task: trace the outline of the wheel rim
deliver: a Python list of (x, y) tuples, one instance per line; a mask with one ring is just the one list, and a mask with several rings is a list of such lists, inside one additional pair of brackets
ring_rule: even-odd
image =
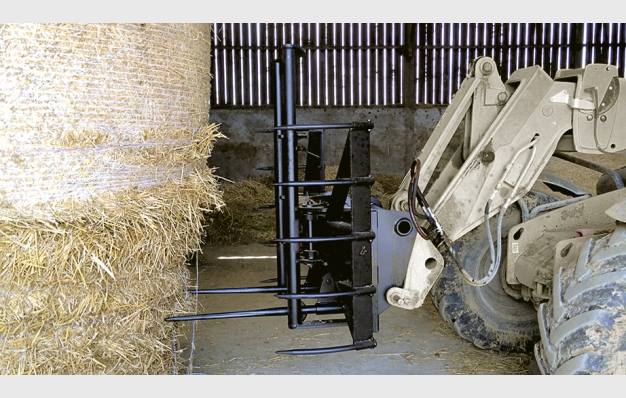
[[(490, 283), (482, 287), (475, 287), (468, 285), (471, 289), (474, 297), (483, 306), (489, 310), (495, 319), (503, 319), (513, 322), (518, 322), (535, 321), (537, 316), (534, 307), (531, 303), (515, 299), (505, 292), (501, 284), (500, 274), (506, 266), (506, 255), (504, 255), (501, 260), (497, 273)], [(486, 274), (491, 264), (491, 256), (487, 246), (482, 251), (478, 262), (479, 276), (482, 277)], [(506, 238), (503, 242), (503, 247), (506, 247)]]

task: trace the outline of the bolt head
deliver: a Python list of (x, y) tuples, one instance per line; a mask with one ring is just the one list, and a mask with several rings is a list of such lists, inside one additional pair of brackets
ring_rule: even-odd
[(542, 114), (546, 117), (548, 117), (552, 115), (553, 114), (553, 110), (552, 106), (548, 105), (547, 105), (542, 108)]
[(593, 115), (587, 115), (586, 119), (589, 121), (593, 120)]
[(481, 153), (481, 157), (484, 163), (490, 163), (494, 161), (495, 157), (495, 155), (493, 151), (486, 150)]
[(482, 71), (487, 74), (489, 74), (493, 71), (493, 67), (491, 63), (489, 62), (484, 62), (482, 66)]

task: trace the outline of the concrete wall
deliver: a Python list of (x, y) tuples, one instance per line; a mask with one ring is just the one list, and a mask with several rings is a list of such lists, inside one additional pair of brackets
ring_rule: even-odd
[[(371, 135), (371, 162), (372, 174), (391, 174), (404, 175), (440, 119), (445, 107), (428, 106), (417, 108), (364, 107), (338, 108), (297, 108), (296, 115), (298, 124), (344, 123), (372, 121), (374, 125)], [(218, 140), (211, 154), (208, 165), (219, 168), (215, 174), (233, 181), (240, 181), (250, 177), (267, 175), (272, 172), (255, 170), (256, 168), (273, 165), (273, 139), (271, 134), (254, 133), (256, 129), (265, 129), (273, 126), (273, 111), (270, 107), (258, 109), (212, 109), (210, 113), (210, 122), (221, 124), (220, 131), (229, 138)], [(347, 130), (327, 130), (325, 137), (325, 153), (326, 165), (338, 165), (345, 142)]]

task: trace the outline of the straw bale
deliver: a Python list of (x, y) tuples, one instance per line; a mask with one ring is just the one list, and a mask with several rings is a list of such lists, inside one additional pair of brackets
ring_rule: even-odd
[(208, 125), (210, 24), (4, 24), (0, 26), (0, 77), (3, 83), (0, 106), (0, 374), (172, 374), (176, 353), (173, 344), (180, 332), (175, 324), (165, 322), (163, 318), (192, 312), (191, 300), (185, 293), (188, 282), (186, 260), (199, 249), (204, 217), (223, 204), (215, 175), (206, 163), (215, 140), (222, 137), (216, 125)]

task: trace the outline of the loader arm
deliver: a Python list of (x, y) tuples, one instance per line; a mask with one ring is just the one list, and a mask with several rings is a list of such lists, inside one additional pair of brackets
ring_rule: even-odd
[[(430, 211), (451, 243), (484, 222), (486, 216), (491, 217), (506, 209), (529, 192), (557, 148), (589, 153), (615, 153), (626, 149), (626, 135), (620, 128), (626, 125), (626, 102), (619, 95), (620, 80), (615, 68), (605, 65), (590, 65), (584, 69), (559, 72), (553, 81), (539, 66), (517, 69), (503, 85), (492, 58), (482, 57), (473, 62), (470, 74), (462, 84), (417, 159), (421, 162), (419, 188), (425, 192), (426, 202), (432, 205)], [(444, 267), (443, 261), (431, 255), (436, 244), (417, 235), (414, 247), (428, 247), (428, 250), (412, 250), (404, 286), (395, 288), (387, 294), (391, 304), (408, 309), (419, 307)], [(433, 173), (454, 134), (465, 118), (465, 133), (463, 143), (443, 168), (438, 177), (433, 180)], [(411, 177), (410, 171), (392, 199), (392, 209), (406, 211), (409, 203), (408, 193)], [(483, 275), (468, 275), (466, 279), (480, 280)], [(414, 276), (419, 274), (423, 275), (421, 279)], [(434, 267), (433, 258), (438, 261)]]

